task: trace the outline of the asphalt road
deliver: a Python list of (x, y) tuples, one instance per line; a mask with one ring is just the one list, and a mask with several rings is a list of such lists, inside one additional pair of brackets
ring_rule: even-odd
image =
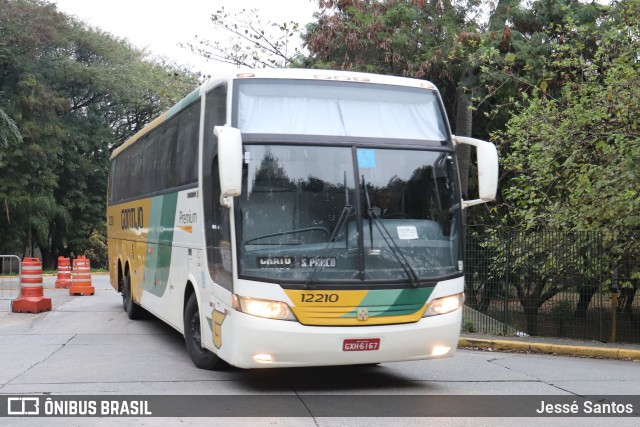
[[(45, 296), (52, 298), (53, 311), (35, 314), (0, 312), (0, 396), (49, 396), (72, 395), (86, 399), (92, 396), (192, 396), (194, 401), (200, 398), (230, 399), (252, 416), (240, 416), (231, 409), (231, 416), (217, 421), (225, 425), (240, 426), (266, 425), (325, 426), (429, 425), (436, 422), (440, 425), (577, 425), (600, 425), (614, 420), (584, 415), (580, 418), (535, 418), (483, 417), (481, 404), (505, 407), (530, 403), (537, 407), (543, 399), (569, 398), (581, 403), (587, 397), (640, 396), (640, 364), (632, 361), (460, 349), (454, 358), (428, 361), (388, 363), (372, 366), (292, 369), (202, 371), (194, 367), (187, 355), (181, 335), (155, 318), (138, 321), (129, 320), (122, 308), (121, 297), (108, 285), (108, 276), (96, 274), (93, 278), (94, 296), (69, 296), (67, 290), (53, 288), (54, 278), (45, 278)], [(81, 418), (8, 418), (0, 421), (1, 425), (211, 425), (211, 418), (191, 417), (181, 414), (175, 417)], [(617, 425), (637, 425), (638, 418), (615, 418)], [(397, 418), (402, 405), (412, 405), (406, 410), (410, 417)], [(289, 415), (277, 408), (279, 403), (294, 407)], [(441, 412), (447, 417), (431, 418), (428, 411)], [(355, 410), (353, 405), (361, 403), (364, 398), (365, 409)], [(171, 413), (170, 397), (163, 409)], [(483, 396), (505, 396), (483, 401)], [(524, 402), (508, 396), (526, 396)], [(462, 417), (453, 414), (456, 408), (461, 408)], [(633, 407), (634, 415), (640, 413), (639, 404)]]

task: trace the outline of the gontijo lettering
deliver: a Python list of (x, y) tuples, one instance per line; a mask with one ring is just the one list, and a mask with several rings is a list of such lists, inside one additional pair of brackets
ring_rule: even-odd
[(121, 210), (121, 226), (122, 230), (131, 229), (141, 229), (144, 225), (144, 211), (142, 207), (134, 207)]

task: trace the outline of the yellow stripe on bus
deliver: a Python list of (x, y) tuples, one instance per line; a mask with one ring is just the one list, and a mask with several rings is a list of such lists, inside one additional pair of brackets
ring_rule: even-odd
[(389, 301), (389, 305), (376, 305), (368, 306), (363, 303), (370, 290), (350, 290), (346, 291), (326, 290), (284, 290), (292, 302), (292, 311), (300, 323), (308, 325), (341, 326), (358, 326), (391, 324), (417, 322), (426, 310), (425, 304), (412, 313), (393, 315), (393, 301)]

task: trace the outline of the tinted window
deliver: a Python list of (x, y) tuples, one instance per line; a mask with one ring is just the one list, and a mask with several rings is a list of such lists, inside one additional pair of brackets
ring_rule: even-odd
[(232, 278), (229, 209), (222, 207), (219, 202), (220, 192), (220, 184), (216, 157), (217, 153), (217, 139), (213, 133), (214, 126), (226, 124), (226, 106), (227, 92), (225, 86), (219, 86), (206, 94), (203, 142), (203, 183), (205, 224), (205, 234), (207, 249), (207, 257), (210, 274), (214, 281), (229, 290), (232, 290)]
[(141, 138), (121, 153), (117, 158), (113, 159), (110, 171), (110, 203), (117, 203), (138, 197), (144, 197), (196, 183), (198, 179), (198, 146), (200, 115), (200, 102), (196, 101), (184, 110)]

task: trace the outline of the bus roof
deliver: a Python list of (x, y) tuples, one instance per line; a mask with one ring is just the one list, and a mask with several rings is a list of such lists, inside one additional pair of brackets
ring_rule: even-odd
[(228, 82), (239, 79), (284, 79), (349, 81), (422, 88), (437, 91), (436, 86), (431, 81), (403, 77), (357, 72), (317, 69), (272, 68), (268, 69), (247, 69), (225, 70), (216, 74), (206, 82), (194, 90), (168, 110), (161, 114), (125, 142), (112, 153), (112, 159), (147, 133), (179, 112), (198, 98), (201, 93), (205, 93), (222, 82)]

